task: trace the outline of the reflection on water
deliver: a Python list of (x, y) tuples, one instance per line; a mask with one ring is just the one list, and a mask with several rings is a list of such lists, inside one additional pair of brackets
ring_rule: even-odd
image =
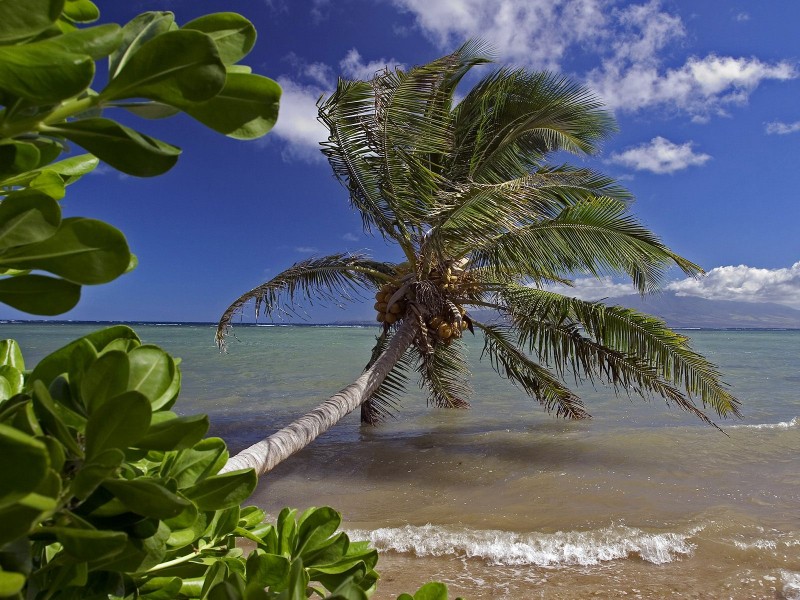
[[(800, 598), (800, 396), (796, 385), (800, 364), (800, 332), (690, 332), (697, 348), (717, 363), (743, 404), (744, 420), (722, 423), (725, 435), (702, 425), (685, 413), (665, 408), (663, 401), (642, 402), (616, 398), (604, 388), (580, 388), (593, 420), (569, 423), (553, 419), (483, 364), (474, 364), (472, 411), (429, 410), (413, 380), (397, 418), (377, 428), (361, 428), (355, 414), (263, 479), (252, 500), (274, 514), (283, 506), (333, 505), (344, 513), (346, 529), (372, 541), (384, 553), (380, 569), (384, 578), (376, 599), (391, 598), (430, 579), (442, 579), (467, 598), (581, 598), (585, 597)], [(262, 438), (350, 382), (362, 369), (376, 332), (366, 329), (316, 328), (240, 328), (228, 354), (220, 356), (213, 344), (212, 327), (138, 327), (141, 336), (183, 358), (184, 385), (179, 410), (211, 413), (214, 434), (223, 436), (235, 450)], [(80, 334), (78, 326), (1, 326), (5, 337), (18, 337), (30, 362)], [(473, 360), (480, 356), (480, 345), (470, 340)]]

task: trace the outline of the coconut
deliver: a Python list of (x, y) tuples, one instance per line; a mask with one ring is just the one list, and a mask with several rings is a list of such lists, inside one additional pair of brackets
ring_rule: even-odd
[(438, 328), (438, 334), (440, 338), (444, 339), (448, 339), (452, 334), (452, 330), (450, 325), (446, 323), (442, 323)]
[(384, 322), (385, 320), (385, 315), (382, 313), (378, 313), (376, 319), (379, 322)]
[(397, 321), (398, 317), (397, 315), (390, 313), (388, 313), (384, 315), (384, 322), (391, 324), (395, 323)]
[(395, 314), (399, 314), (403, 312), (404, 308), (403, 304), (401, 302), (397, 302), (390, 307), (389, 306), (388, 312)]

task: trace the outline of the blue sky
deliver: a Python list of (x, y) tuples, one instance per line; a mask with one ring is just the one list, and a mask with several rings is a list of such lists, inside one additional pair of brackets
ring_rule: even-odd
[[(800, 20), (800, 3), (795, 0), (746, 1), (482, 0), (210, 0), (202, 3), (186, 0), (99, 1), (103, 21), (123, 22), (146, 10), (173, 10), (180, 24), (206, 12), (234, 10), (254, 21), (260, 35), (254, 51), (245, 61), (257, 72), (279, 80), (284, 90), (278, 126), (261, 141), (240, 142), (224, 138), (183, 117), (161, 122), (125, 120), (139, 130), (184, 148), (179, 164), (165, 176), (152, 179), (127, 178), (104, 166), (72, 187), (63, 203), (67, 214), (102, 218), (123, 230), (140, 261), (137, 270), (108, 285), (85, 289), (81, 303), (63, 318), (109, 320), (214, 321), (236, 296), (304, 258), (345, 250), (368, 252), (380, 259), (398, 259), (393, 249), (362, 233), (358, 216), (349, 210), (345, 191), (335, 180), (317, 148), (326, 131), (315, 121), (317, 98), (333, 89), (337, 75), (366, 79), (381, 67), (420, 65), (448, 52), (470, 37), (480, 37), (494, 46), (499, 63), (559, 71), (592, 87), (614, 113), (621, 129), (597, 158), (575, 160), (619, 178), (636, 195), (635, 213), (676, 251), (702, 265), (710, 274), (701, 281), (683, 281), (677, 272), (668, 289), (702, 297), (779, 302), (800, 309), (800, 48), (796, 28)], [(574, 293), (587, 299), (629, 293), (626, 281), (578, 281)], [(356, 305), (344, 311), (331, 307), (311, 307), (312, 321), (372, 318), (371, 306)], [(0, 319), (25, 316), (0, 305)]]

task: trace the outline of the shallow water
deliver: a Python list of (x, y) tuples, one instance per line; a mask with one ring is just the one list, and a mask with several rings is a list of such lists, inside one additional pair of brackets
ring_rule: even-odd
[[(691, 331), (695, 347), (717, 364), (743, 404), (744, 421), (720, 422), (724, 435), (655, 399), (649, 403), (616, 397), (603, 388), (584, 387), (579, 390), (594, 418), (583, 422), (558, 422), (478, 360), (481, 345), (470, 340), (474, 392), (471, 411), (430, 410), (413, 382), (397, 418), (377, 428), (361, 428), (355, 414), (263, 479), (252, 501), (276, 515), (281, 506), (331, 505), (343, 512), (346, 528), (357, 538), (370, 539), (383, 554), (379, 570), (384, 578), (375, 598), (391, 598), (432, 578), (449, 582), (452, 597), (483, 598), (683, 597), (694, 598), (800, 598), (800, 332)], [(184, 360), (181, 411), (211, 413), (213, 428), (235, 451), (263, 437), (350, 382), (365, 364), (375, 333), (373, 329), (240, 327), (227, 355), (220, 355), (213, 344), (213, 328), (206, 326), (141, 326), (136, 328), (145, 341), (159, 344)], [(2, 325), (1, 336), (18, 338), (30, 362), (91, 328), (86, 325)]]

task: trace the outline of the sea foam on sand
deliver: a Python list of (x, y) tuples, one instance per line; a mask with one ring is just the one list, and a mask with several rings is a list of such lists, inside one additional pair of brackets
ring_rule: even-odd
[(688, 534), (668, 533), (648, 533), (639, 529), (620, 525), (587, 531), (521, 534), (496, 530), (452, 529), (429, 524), (422, 526), (409, 525), (393, 528), (382, 528), (371, 531), (361, 530), (349, 531), (351, 538), (369, 540), (378, 551), (393, 551), (401, 553), (413, 553), (418, 556), (440, 556), (447, 555), (482, 558), (491, 564), (551, 566), (570, 565), (593, 565), (634, 555), (649, 563), (660, 564), (671, 562), (681, 555), (690, 555), (695, 546), (687, 540), (696, 530)]

